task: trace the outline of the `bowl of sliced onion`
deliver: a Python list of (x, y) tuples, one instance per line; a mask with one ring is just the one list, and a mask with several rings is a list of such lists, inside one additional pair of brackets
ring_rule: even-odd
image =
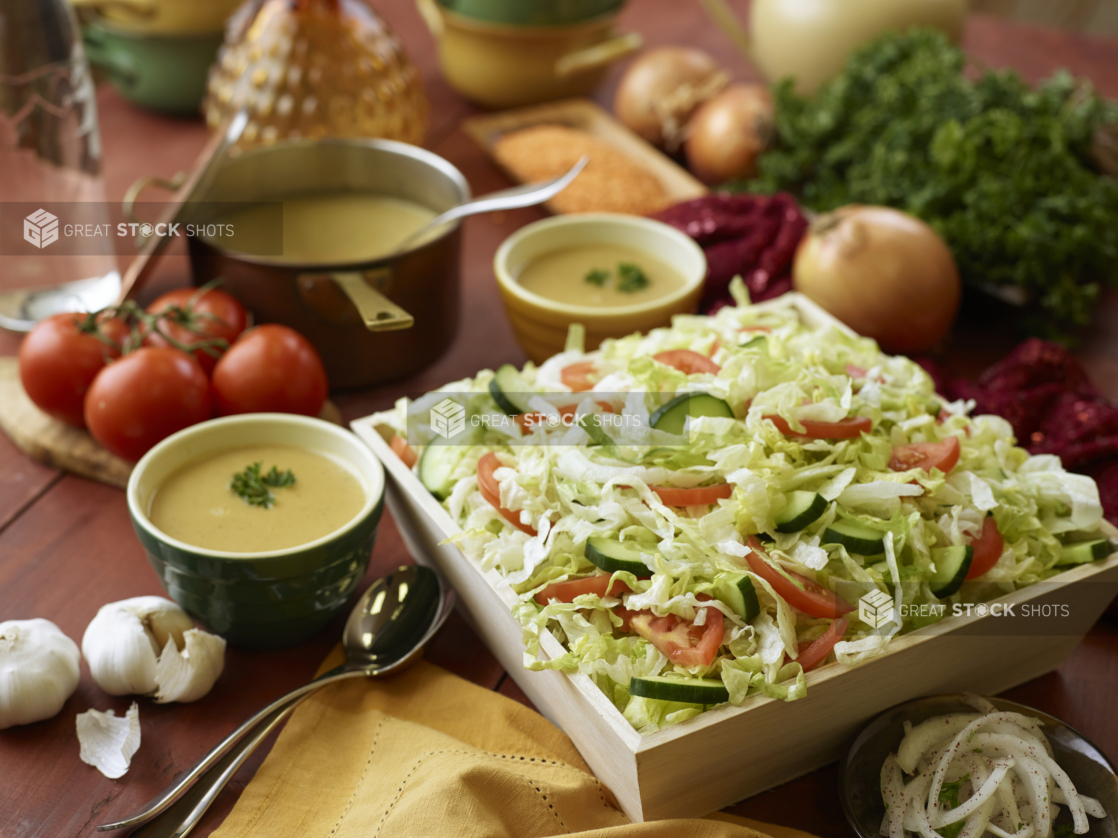
[(858, 736), (840, 768), (840, 793), (846, 817), (859, 836), (970, 838), (1044, 838), (1067, 835), (1114, 836), (1118, 801), (1118, 778), (1108, 758), (1079, 732), (1046, 713), (1003, 699), (964, 694), (951, 694), (920, 699), (897, 706), (878, 717)]

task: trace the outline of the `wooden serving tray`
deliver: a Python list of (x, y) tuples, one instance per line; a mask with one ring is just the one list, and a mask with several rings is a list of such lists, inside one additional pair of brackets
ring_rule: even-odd
[[(15, 445), (35, 460), (54, 467), (121, 488), (126, 488), (134, 464), (110, 453), (98, 444), (87, 431), (73, 427), (46, 414), (33, 404), (20, 383), (17, 358), (0, 356), (0, 427), (12, 440)], [(341, 425), (341, 416), (336, 406), (328, 400), (318, 418)]]
[[(388, 506), (412, 555), (431, 558), (456, 589), (460, 608), (506, 670), (537, 707), (568, 734), (599, 779), (612, 790), (626, 814), (635, 821), (700, 816), (839, 760), (859, 729), (890, 706), (921, 696), (952, 692), (997, 693), (1057, 668), (1102, 613), (1118, 585), (1118, 555), (1067, 570), (1048, 580), (999, 598), (996, 602), (1069, 609), (1060, 635), (1010, 634), (994, 616), (953, 616), (892, 640), (884, 654), (852, 669), (834, 662), (807, 674), (808, 696), (790, 703), (755, 695), (740, 706), (723, 705), (690, 720), (646, 736), (638, 734), (588, 676), (523, 669), (522, 627), (510, 612), (518, 596), (496, 571), (485, 572), (447, 540), (462, 530), (390, 448), (375, 426), (371, 416), (351, 424), (386, 466)], [(795, 307), (808, 325), (821, 326), (839, 322), (800, 294), (787, 294), (757, 308)], [(563, 648), (549, 631), (541, 633), (541, 645), (548, 658), (562, 654)], [(1113, 538), (1118, 530), (1104, 522), (1101, 531)]]
[[(589, 99), (576, 98), (490, 114), (475, 116), (464, 121), (463, 129), (514, 181), (519, 179), (501, 165), (494, 153), (494, 147), (499, 138), (506, 133), (541, 124), (558, 125), (583, 131), (608, 142), (648, 169), (660, 182), (674, 203), (688, 200), (708, 194), (708, 188), (668, 157), (624, 126), (606, 111)], [(549, 202), (548, 208), (554, 211)]]

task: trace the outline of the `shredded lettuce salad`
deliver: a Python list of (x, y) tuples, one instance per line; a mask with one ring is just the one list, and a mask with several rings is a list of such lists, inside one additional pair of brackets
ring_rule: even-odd
[[(566, 351), (520, 374), (535, 393), (534, 410), (579, 400), (581, 411), (601, 414), (603, 397), (616, 414), (647, 418), (668, 396), (702, 391), (727, 401), (735, 417), (691, 419), (687, 445), (657, 446), (655, 430), (636, 444), (599, 445), (579, 426), (482, 427), (451, 475), (455, 485), (442, 504), (463, 530), (455, 543), (484, 570), (498, 572), (521, 598), (513, 611), (523, 627), (526, 668), (580, 672), (590, 677), (638, 731), (649, 732), (694, 717), (706, 707), (630, 695), (630, 678), (661, 675), (721, 679), (735, 705), (756, 693), (792, 701), (807, 693), (799, 650), (828, 630), (832, 620), (797, 612), (746, 564), (748, 536), (766, 533), (769, 563), (836, 591), (854, 606), (847, 631), (828, 659), (848, 667), (883, 652), (892, 637), (939, 619), (916, 616), (920, 604), (935, 605), (987, 601), (1058, 573), (1064, 534), (1095, 531), (1103, 514), (1093, 480), (1064, 470), (1055, 456), (1031, 456), (1015, 444), (1009, 424), (997, 416), (968, 416), (969, 404), (940, 399), (928, 375), (912, 360), (884, 355), (874, 342), (832, 327), (810, 328), (786, 302), (752, 307), (742, 300), (712, 316), (676, 316), (671, 327), (606, 342), (596, 352), (582, 352), (580, 328), (573, 327)], [(651, 579), (618, 571), (629, 592), (540, 605), (534, 598), (547, 584), (602, 573), (583, 554), (591, 536), (656, 545)], [(625, 630), (620, 608), (690, 621), (714, 607), (724, 620), (724, 641), (710, 666), (678, 667), (645, 638)], [(452, 393), (470, 417), (502, 414), (488, 389), (495, 373), (486, 370), (379, 416), (419, 449), (436, 440), (429, 423), (429, 410)], [(977, 538), (991, 513), (1004, 540), (1004, 551), (993, 568), (941, 602), (931, 591), (932, 547), (969, 544)], [(956, 436), (962, 452), (951, 472), (889, 469), (893, 447)], [(816, 491), (829, 503), (824, 514), (800, 532), (778, 534), (773, 521), (794, 489)], [(884, 534), (884, 555), (864, 557), (821, 539), (828, 525), (847, 519)], [(782, 416), (794, 433), (805, 422), (838, 422), (854, 415), (872, 419), (872, 431), (854, 439), (830, 440), (783, 434), (767, 416)], [(676, 508), (664, 505), (649, 486), (690, 487), (732, 483), (733, 495), (708, 506)], [(752, 575), (761, 612), (748, 623), (716, 595), (721, 579)], [(497, 452), (500, 504), (538, 534), (533, 536), (510, 524), (478, 490), (478, 462), (489, 452)], [(876, 590), (886, 593), (902, 618), (877, 629), (858, 620), (857, 599)], [(709, 357), (721, 368), (715, 373), (687, 374), (652, 358), (657, 353), (684, 348)], [(572, 395), (561, 379), (564, 367), (590, 361), (599, 378), (591, 391)], [(555, 659), (541, 661), (539, 639), (548, 629), (568, 651)]]

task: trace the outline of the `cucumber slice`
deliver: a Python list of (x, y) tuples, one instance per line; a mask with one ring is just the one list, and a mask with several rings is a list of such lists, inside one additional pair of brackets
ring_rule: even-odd
[(1109, 539), (1103, 538), (1093, 540), (1068, 544), (1063, 545), (1061, 558), (1057, 561), (1056, 565), (1068, 565), (1089, 563), (1109, 556), (1115, 549)]
[(600, 445), (608, 449), (615, 448), (616, 443), (603, 428), (599, 422), (595, 421), (592, 415), (584, 415), (579, 418), (579, 424), (587, 433), (593, 443)]
[(687, 417), (707, 416), (711, 417), (734, 418), (733, 412), (729, 405), (723, 400), (705, 393), (689, 393), (678, 396), (656, 410), (651, 417), (651, 425), (655, 429), (676, 435), (683, 434)]
[(827, 510), (828, 502), (818, 493), (807, 491), (792, 491), (786, 497), (787, 503), (784, 509), (774, 518), (777, 532), (784, 533), (791, 533), (800, 531), (815, 521)]
[(584, 554), (586, 558), (599, 568), (610, 573), (621, 571), (627, 571), (639, 576), (649, 576), (653, 572), (642, 559), (642, 553), (648, 555), (657, 553), (655, 546), (645, 543), (629, 541), (622, 542), (606, 537), (595, 536), (587, 539)]
[(849, 520), (841, 520), (835, 522), (824, 531), (823, 542), (843, 545), (850, 553), (866, 556), (881, 555), (884, 551), (884, 534), (878, 531)]
[(968, 545), (939, 548), (932, 548), (931, 554), (936, 570), (928, 582), (933, 594), (940, 599), (945, 598), (957, 592), (965, 580), (973, 559), (973, 547)]
[(715, 593), (717, 598), (727, 604), (746, 622), (752, 621), (760, 612), (760, 606), (752, 579), (748, 576), (735, 574), (722, 577), (716, 582)]
[(419, 462), (418, 473), (421, 484), (439, 500), (445, 500), (450, 494), (456, 482), (450, 477), (471, 447), (468, 445), (441, 441), (429, 444), (424, 450)]
[(489, 383), (489, 390), (499, 409), (510, 416), (520, 415), (532, 411), (527, 402), (528, 395), (531, 391), (518, 369), (510, 364), (505, 364), (497, 370), (493, 380)]
[(729, 701), (729, 692), (721, 680), (679, 677), (675, 676), (632, 677), (629, 687), (631, 695), (675, 702), (708, 705), (724, 703)]

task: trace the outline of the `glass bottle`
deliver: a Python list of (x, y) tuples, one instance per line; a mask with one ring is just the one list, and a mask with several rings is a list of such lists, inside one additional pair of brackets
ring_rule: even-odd
[(112, 303), (121, 289), (111, 236), (98, 237), (98, 241), (70, 241), (63, 231), (76, 225), (96, 225), (105, 232), (110, 219), (100, 171), (101, 151), (94, 88), (74, 14), (65, 0), (0, 0), (0, 327), (28, 331), (38, 319), (60, 311), (93, 310)]

